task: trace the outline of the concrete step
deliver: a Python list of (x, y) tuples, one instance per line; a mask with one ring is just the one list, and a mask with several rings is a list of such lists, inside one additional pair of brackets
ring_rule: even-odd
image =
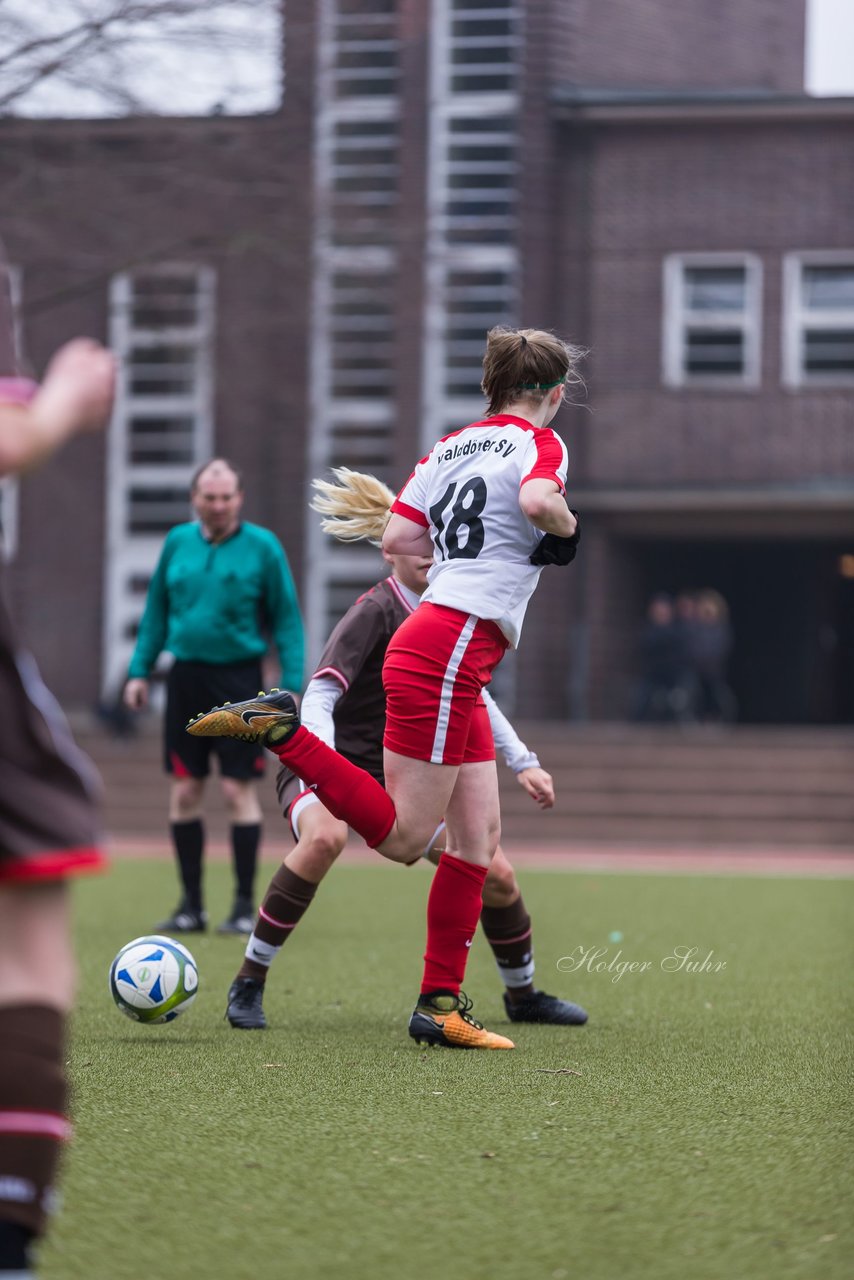
[(649, 820), (589, 816), (561, 821), (538, 815), (527, 821), (502, 815), (502, 839), (523, 845), (527, 841), (572, 844), (587, 842), (607, 845), (632, 844), (662, 847), (705, 847), (728, 846), (810, 850), (829, 848), (850, 852), (852, 848), (852, 824), (805, 820), (790, 820), (779, 822), (746, 823), (742, 820), (681, 818)]
[[(501, 762), (499, 766), (504, 834), (507, 839), (669, 844), (725, 844), (854, 847), (854, 730), (833, 728), (731, 729), (662, 726), (564, 725), (548, 722), (517, 725), (521, 737), (535, 750), (554, 777), (558, 801), (555, 811), (541, 814)], [(159, 726), (152, 717), (133, 739), (112, 738), (89, 725), (77, 726), (77, 738), (98, 764), (106, 785), (105, 815), (108, 828), (114, 834), (162, 835), (165, 831), (168, 782), (162, 771)], [(216, 778), (209, 780), (205, 819), (213, 836), (227, 831), (227, 817)], [(282, 822), (272, 784), (276, 764), (272, 759), (259, 795), (269, 829)]]

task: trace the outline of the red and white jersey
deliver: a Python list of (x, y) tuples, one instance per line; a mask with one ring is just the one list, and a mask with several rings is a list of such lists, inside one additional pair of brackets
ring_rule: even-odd
[(543, 535), (523, 514), (518, 502), (522, 484), (535, 477), (554, 480), (563, 494), (567, 476), (567, 450), (560, 438), (549, 428), (536, 428), (522, 417), (498, 415), (470, 425), (438, 441), (427, 456), (420, 461), (395, 500), (392, 510), (428, 528), (434, 544), (434, 559), (423, 600), (454, 608), (497, 623), (513, 647), (517, 645), (526, 608), (542, 570), (530, 564), (530, 557)]

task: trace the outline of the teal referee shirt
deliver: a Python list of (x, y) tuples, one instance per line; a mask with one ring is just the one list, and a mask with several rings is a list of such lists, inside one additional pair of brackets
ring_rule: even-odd
[(282, 687), (298, 690), (302, 688), (304, 655), (303, 629), (294, 583), (285, 553), (272, 531), (245, 521), (222, 542), (208, 542), (198, 521), (177, 525), (168, 533), (150, 585), (128, 678), (148, 678), (160, 652), (167, 649), (179, 660), (231, 665), (264, 657), (270, 635), (280, 659)]

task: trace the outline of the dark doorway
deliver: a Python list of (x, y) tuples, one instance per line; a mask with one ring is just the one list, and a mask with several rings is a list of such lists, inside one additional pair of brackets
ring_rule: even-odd
[(854, 723), (854, 576), (846, 577), (846, 566), (854, 567), (854, 547), (828, 542), (750, 541), (715, 542), (697, 540), (683, 542), (639, 541), (631, 545), (646, 598), (658, 591), (673, 593), (710, 588), (721, 594), (729, 607), (734, 640), (727, 676), (738, 703), (738, 721), (745, 723)]

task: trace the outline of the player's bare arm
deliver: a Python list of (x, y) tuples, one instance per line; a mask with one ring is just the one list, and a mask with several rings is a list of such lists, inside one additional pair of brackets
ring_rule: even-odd
[(541, 477), (534, 477), (521, 486), (518, 504), (529, 521), (544, 532), (554, 534), (560, 537), (572, 537), (576, 530), (576, 518), (570, 510), (555, 481)]
[(5, 475), (27, 470), (43, 461), (70, 438), (80, 432), (98, 430), (106, 425), (113, 402), (115, 371), (113, 356), (95, 341), (76, 339), (63, 346), (52, 358), (41, 386), (28, 405), (0, 406), (0, 474)]
[(382, 550), (390, 555), (433, 556), (433, 546), (428, 529), (424, 526), (394, 511), (390, 517), (382, 539)]

